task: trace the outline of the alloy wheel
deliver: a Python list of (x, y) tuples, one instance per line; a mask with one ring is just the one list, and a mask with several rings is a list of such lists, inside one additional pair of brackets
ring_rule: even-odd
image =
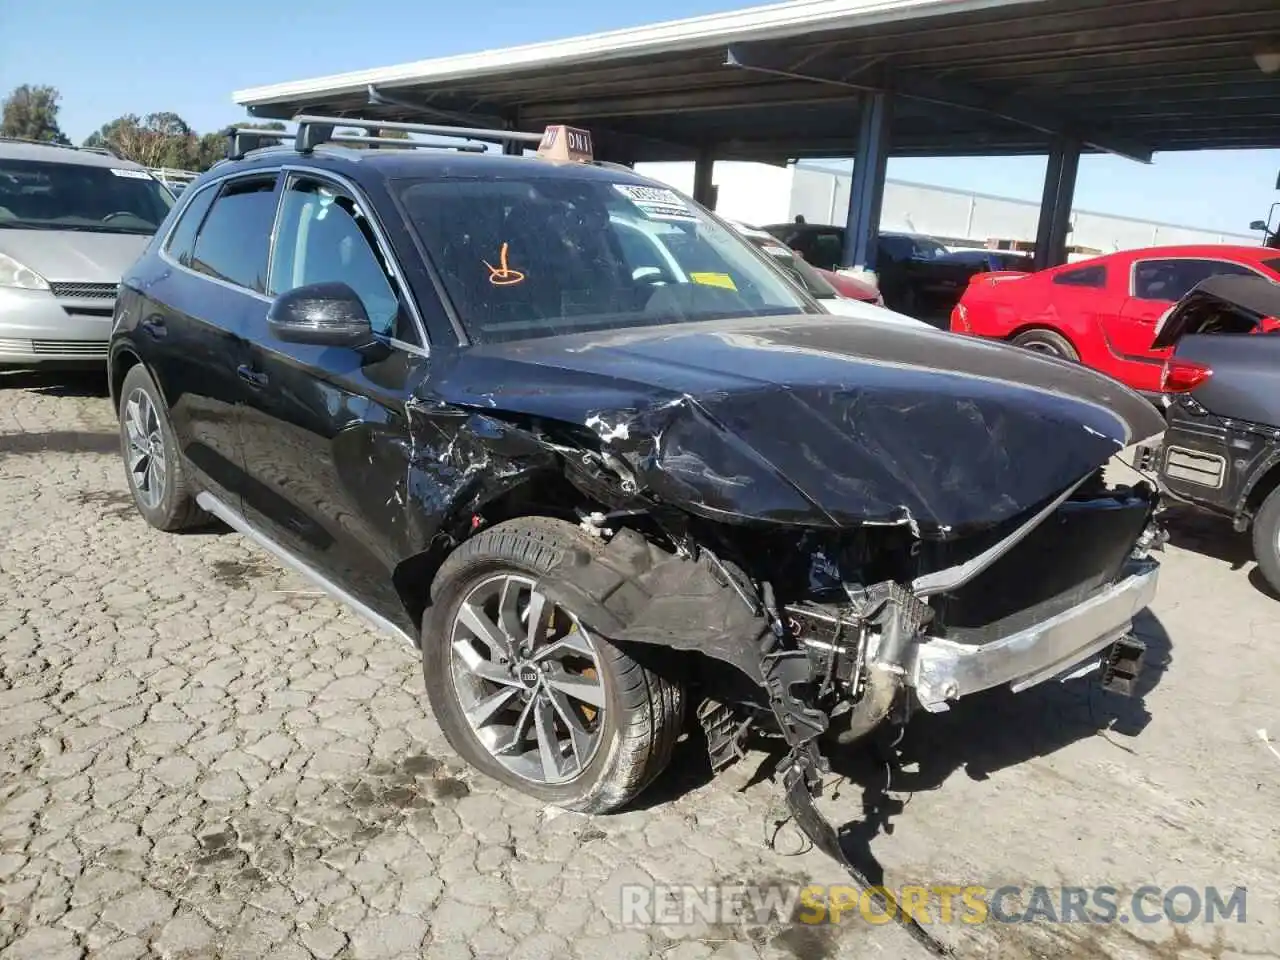
[(532, 580), (515, 574), (499, 574), (481, 581), (466, 594), (456, 611), (450, 635), (452, 682), (460, 707), (474, 734), (487, 751), (513, 774), (537, 784), (567, 783), (582, 774), (598, 750), (604, 727), (606, 696), (595, 642), (574, 615), (535, 590)]
[(151, 399), (142, 388), (133, 389), (126, 402), (125, 419), (128, 467), (138, 497), (148, 509), (155, 509), (163, 498), (166, 475), (165, 451), (159, 416)]

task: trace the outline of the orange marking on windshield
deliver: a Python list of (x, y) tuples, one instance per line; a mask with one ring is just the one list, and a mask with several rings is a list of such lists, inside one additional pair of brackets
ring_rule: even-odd
[(495, 267), (487, 261), (482, 261), (490, 272), (490, 283), (497, 286), (515, 285), (524, 281), (525, 273), (508, 267), (508, 244), (503, 242), (500, 253), (500, 267)]

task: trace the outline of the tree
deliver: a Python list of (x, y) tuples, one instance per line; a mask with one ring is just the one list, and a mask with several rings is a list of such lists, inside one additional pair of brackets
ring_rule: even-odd
[(202, 172), (226, 156), (226, 138), (223, 132), (213, 132), (204, 134), (199, 138), (196, 163), (193, 169)]
[(57, 89), (51, 86), (22, 84), (15, 89), (3, 102), (0, 136), (65, 144), (70, 142), (60, 128), (57, 121), (60, 95)]
[(120, 156), (148, 167), (168, 167), (182, 169), (195, 169), (200, 160), (200, 140), (181, 117), (171, 112), (156, 112), (141, 118), (135, 114), (127, 114), (106, 124), (84, 141), (86, 147), (105, 147)]

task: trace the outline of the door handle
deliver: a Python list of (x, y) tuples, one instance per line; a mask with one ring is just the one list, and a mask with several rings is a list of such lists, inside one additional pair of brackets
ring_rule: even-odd
[(167, 329), (164, 320), (158, 317), (151, 316), (142, 320), (139, 325), (141, 329), (154, 339), (160, 339), (167, 335)]
[(240, 378), (256, 388), (263, 388), (268, 384), (269, 378), (267, 374), (263, 372), (254, 370), (249, 364), (242, 364), (237, 367), (237, 374)]

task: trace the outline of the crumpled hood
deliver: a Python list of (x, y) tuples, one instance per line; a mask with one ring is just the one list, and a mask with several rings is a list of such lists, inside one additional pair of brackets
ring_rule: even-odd
[(74, 231), (0, 229), (0, 252), (33, 270), (49, 281), (64, 282), (118, 283), (125, 272), (138, 258), (152, 238), (147, 235)]
[(1001, 522), (1047, 500), (1103, 464), (1118, 450), (1162, 431), (1164, 423), (1149, 403), (1108, 377), (1028, 351), (930, 330), (845, 318), (808, 317), (687, 324), (472, 347), (461, 352), (435, 383), (442, 401), (588, 427), (633, 470), (642, 491), (706, 517), (831, 526), (912, 523), (926, 536), (946, 537)]

